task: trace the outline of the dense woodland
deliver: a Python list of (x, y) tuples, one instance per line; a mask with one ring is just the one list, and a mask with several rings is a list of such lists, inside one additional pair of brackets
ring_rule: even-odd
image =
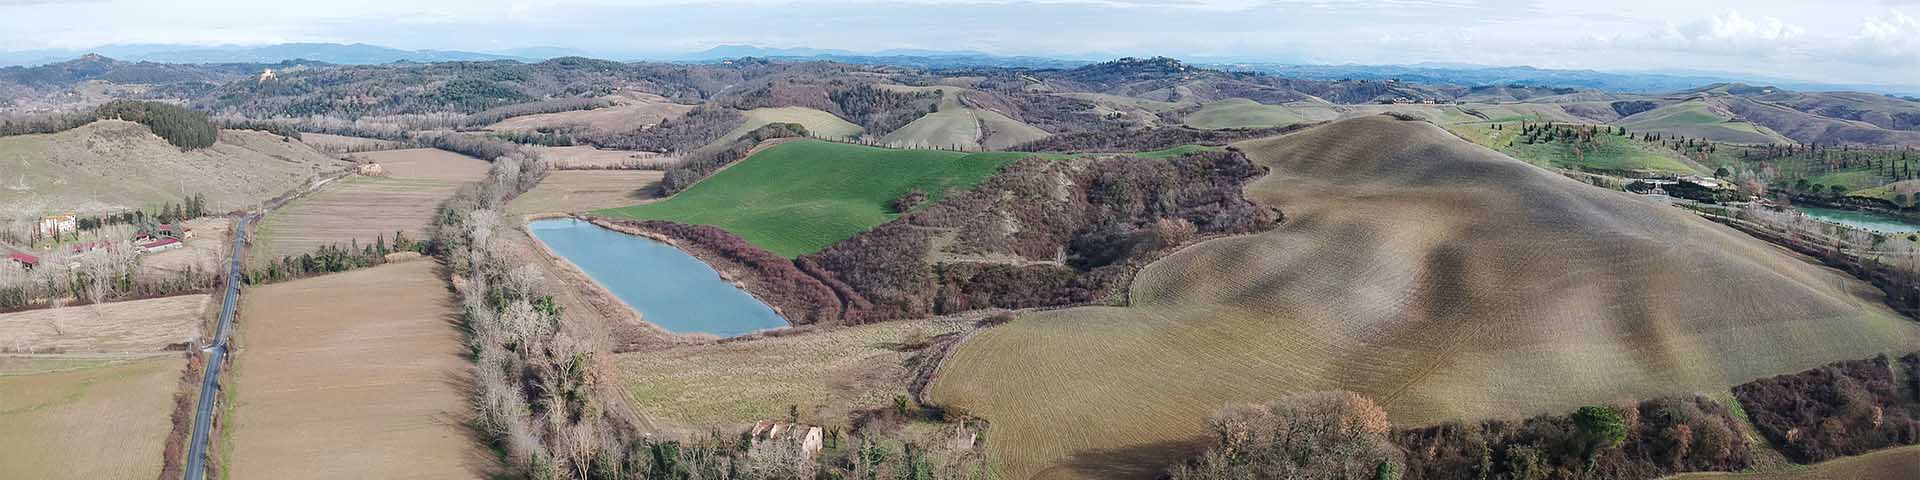
[[(944, 314), (991, 307), (1026, 308), (1096, 302), (1116, 292), (1133, 271), (1164, 252), (1200, 236), (1252, 232), (1272, 227), (1279, 219), (1278, 213), (1255, 205), (1240, 196), (1241, 186), (1265, 172), (1237, 152), (1204, 152), (1161, 161), (1119, 156), (1090, 160), (1056, 161), (1031, 158), (1016, 162), (973, 189), (949, 195), (940, 202), (800, 259), (828, 273), (828, 283), (844, 283), (860, 295), (850, 302), (870, 309), (848, 308), (844, 316), (851, 323)], [(933, 251), (935, 231), (955, 239), (946, 252)], [(1001, 227), (1003, 213), (1021, 227), (1010, 231)], [(1064, 199), (1056, 196), (1058, 185), (1074, 185)], [(979, 260), (1004, 256), (1021, 260), (1011, 262)], [(929, 261), (944, 254), (956, 255), (952, 261)]]
[(211, 147), (218, 139), (218, 127), (213, 124), (205, 113), (167, 103), (149, 101), (115, 100), (86, 111), (76, 112), (48, 113), (15, 117), (0, 118), (0, 136), (42, 133), (53, 133), (72, 129), (100, 119), (117, 119), (144, 124), (157, 135), (183, 150)]

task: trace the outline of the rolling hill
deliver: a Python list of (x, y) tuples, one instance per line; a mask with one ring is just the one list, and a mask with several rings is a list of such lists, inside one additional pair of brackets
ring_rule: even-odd
[(1203, 104), (1200, 109), (1182, 119), (1187, 126), (1202, 129), (1252, 128), (1278, 126), (1325, 121), (1337, 118), (1341, 115), (1332, 105), (1320, 104), (1267, 105), (1243, 98), (1233, 98)]
[(152, 133), (145, 125), (117, 120), (103, 120), (59, 133), (0, 137), (0, 207), (0, 216), (17, 218), (64, 212), (102, 213), (181, 202), (187, 195), (206, 194), (210, 211), (221, 212), (243, 208), (297, 188), (318, 174), (343, 168), (344, 164), (301, 143), (263, 132), (244, 130), (223, 130), (213, 147), (184, 151)]
[(841, 139), (858, 137), (862, 131), (861, 127), (824, 111), (802, 107), (779, 107), (775, 108), (758, 108), (745, 111), (746, 121), (720, 137), (712, 144), (725, 144), (763, 126), (773, 123), (795, 123), (806, 127), (810, 134), (817, 137)]
[(935, 110), (882, 137), (880, 141), (885, 144), (908, 148), (956, 148), (964, 150), (1001, 149), (1047, 137), (1049, 133), (993, 110), (969, 106), (962, 98), (967, 89), (956, 87), (915, 87), (888, 85), (889, 89), (913, 92), (935, 90), (941, 92), (942, 96)]
[(925, 395), (933, 402), (977, 414), (993, 423), (990, 449), (1012, 479), (1150, 477), (1206, 440), (1206, 418), (1223, 404), (1267, 401), (1292, 393), (1343, 388), (1375, 398), (1399, 426), (1463, 419), (1504, 418), (1569, 410), (1580, 405), (1678, 392), (1719, 390), (1756, 378), (1912, 346), (1920, 340), (1920, 326), (1884, 307), (1876, 289), (1741, 233), (1628, 194), (1595, 188), (1472, 145), (1432, 125), (1372, 115), (1235, 146), (1274, 172), (1245, 188), (1248, 199), (1284, 210), (1288, 221), (1270, 232), (1202, 242), (1152, 264), (1136, 275), (1126, 307), (1096, 306), (1028, 313), (1008, 324), (983, 331), (957, 345)]
[(1640, 132), (1649, 132), (1722, 142), (1745, 144), (1762, 144), (1789, 143), (1788, 139), (1770, 130), (1742, 120), (1720, 102), (1702, 99), (1679, 102), (1621, 118), (1613, 124)]

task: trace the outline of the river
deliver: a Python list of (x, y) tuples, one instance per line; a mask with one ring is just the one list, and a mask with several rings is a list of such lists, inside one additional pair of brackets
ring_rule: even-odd
[(1845, 225), (1856, 228), (1887, 233), (1907, 233), (1920, 232), (1920, 225), (1916, 225), (1897, 218), (1866, 212), (1803, 206), (1795, 206), (1794, 208), (1814, 219)]
[(671, 245), (610, 230), (579, 219), (539, 219), (528, 224), (529, 231), (552, 250), (574, 264), (616, 296), (641, 313), (643, 319), (674, 333), (706, 333), (727, 337), (788, 326), (788, 322), (767, 305), (719, 276), (718, 272), (702, 261)]

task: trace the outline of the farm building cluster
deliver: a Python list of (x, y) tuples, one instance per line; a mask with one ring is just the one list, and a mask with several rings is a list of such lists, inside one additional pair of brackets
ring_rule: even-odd
[[(131, 248), (137, 249), (140, 254), (155, 253), (184, 247), (186, 240), (193, 238), (193, 229), (183, 222), (173, 222), (154, 225), (140, 228), (134, 235), (129, 243)], [(75, 215), (56, 215), (42, 218), (39, 227), (43, 234), (55, 235), (73, 232), (76, 227)], [(116, 242), (111, 240), (96, 240), (65, 245), (64, 250), (70, 256), (80, 256), (107, 249), (118, 248)], [(8, 253), (7, 260), (28, 269), (38, 267), (42, 261), (40, 256), (24, 252), (16, 252)]]

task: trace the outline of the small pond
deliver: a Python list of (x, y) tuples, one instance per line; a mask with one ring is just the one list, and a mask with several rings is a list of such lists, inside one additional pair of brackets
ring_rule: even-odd
[(1794, 208), (1815, 219), (1845, 225), (1856, 228), (1887, 233), (1907, 233), (1920, 232), (1920, 225), (1916, 225), (1900, 219), (1883, 215), (1867, 212), (1800, 206), (1795, 205)]
[(719, 276), (718, 272), (702, 261), (668, 244), (611, 230), (583, 221), (571, 218), (538, 220), (528, 223), (529, 231), (553, 251), (573, 263), (620, 299), (640, 312), (644, 320), (675, 333), (707, 333), (728, 337), (769, 329), (788, 326), (788, 322), (767, 305)]

